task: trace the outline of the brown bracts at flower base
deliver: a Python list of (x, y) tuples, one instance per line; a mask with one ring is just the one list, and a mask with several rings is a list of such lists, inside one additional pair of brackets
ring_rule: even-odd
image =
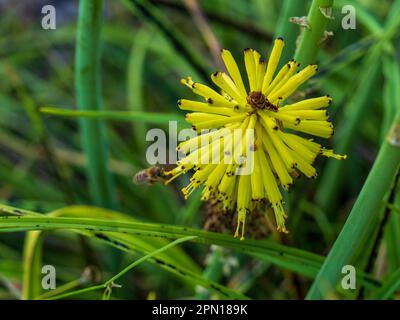
[[(318, 176), (313, 164), (318, 155), (335, 158), (341, 160), (347, 157), (334, 154), (333, 150), (326, 149), (311, 138), (297, 135), (295, 131), (322, 138), (330, 138), (333, 134), (333, 124), (328, 121), (328, 112), (323, 109), (331, 104), (332, 100), (329, 96), (321, 96), (287, 104), (287, 100), (302, 85), (318, 71), (317, 65), (309, 65), (299, 71), (299, 64), (293, 60), (289, 61), (277, 72), (277, 68), (284, 45), (283, 39), (277, 38), (268, 60), (264, 60), (258, 52), (252, 49), (244, 49), (244, 61), (247, 74), (248, 86), (245, 85), (233, 56), (228, 50), (222, 50), (221, 56), (229, 73), (217, 72), (211, 75), (212, 80), (220, 90), (219, 92), (207, 86), (193, 81), (190, 76), (181, 81), (204, 101), (178, 100), (179, 109), (193, 111), (186, 115), (186, 119), (200, 135), (181, 143), (178, 147), (179, 151), (185, 155), (177, 164), (175, 168), (165, 173), (170, 178), (167, 182), (191, 170), (195, 171), (186, 187), (182, 191), (186, 199), (197, 187), (204, 186), (202, 200), (221, 201), (223, 210), (237, 211), (237, 224), (235, 235), (244, 238), (246, 216), (269, 203), (274, 212), (278, 232), (287, 232), (285, 225), (286, 214), (283, 207), (281, 189), (287, 190), (300, 172), (310, 179)], [(226, 156), (240, 158), (242, 162), (226, 161), (209, 161), (212, 154), (225, 160)], [(245, 135), (248, 130), (254, 133), (254, 139), (249, 146)], [(238, 170), (251, 163), (252, 170), (246, 174)], [(237, 129), (241, 129), (240, 144), (236, 142), (235, 136)], [(211, 131), (204, 133), (206, 129)]]

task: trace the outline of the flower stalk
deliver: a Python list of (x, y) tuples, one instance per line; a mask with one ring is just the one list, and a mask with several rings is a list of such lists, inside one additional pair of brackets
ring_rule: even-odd
[(333, 4), (333, 0), (313, 0), (312, 4), (307, 17), (307, 22), (308, 26), (304, 28), (303, 32), (300, 39), (300, 42), (296, 51), (294, 59), (301, 63), (303, 66), (311, 63), (315, 63), (316, 56), (324, 36), (329, 19), (328, 17), (330, 14), (329, 10), (332, 9)]

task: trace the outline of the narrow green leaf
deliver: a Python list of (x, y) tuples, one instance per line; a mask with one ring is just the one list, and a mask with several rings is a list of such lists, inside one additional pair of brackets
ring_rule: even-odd
[(399, 268), (389, 277), (386, 280), (383, 284), (381, 288), (375, 293), (374, 298), (374, 299), (381, 300), (386, 300), (391, 298), (394, 294), (400, 287), (400, 268)]
[(367, 239), (368, 231), (375, 226), (373, 223), (380, 212), (380, 208), (385, 194), (390, 188), (393, 180), (399, 168), (400, 160), (400, 145), (398, 145), (400, 128), (400, 110), (395, 117), (392, 128), (389, 132), (380, 150), (376, 160), (349, 216), (342, 230), (334, 244), (328, 256), (324, 262), (307, 296), (308, 299), (322, 299), (328, 296), (334, 289), (338, 280), (341, 276), (342, 267), (347, 264), (351, 264), (353, 256), (358, 248), (362, 248)]
[[(299, 249), (287, 247), (268, 240), (260, 241), (248, 239), (241, 241), (229, 235), (222, 234), (197, 230), (192, 228), (139, 222), (127, 222), (120, 220), (56, 217), (51, 217), (39, 215), (29, 216), (24, 216), (25, 213), (9, 206), (0, 205), (0, 210), (9, 214), (17, 214), (17, 216), (6, 216), (1, 218), (0, 227), (0, 233), (5, 232), (14, 232), (39, 230), (75, 229), (95, 233), (99, 232), (118, 233), (121, 240), (130, 240), (126, 238), (122, 238), (125, 234), (129, 234), (139, 237), (154, 237), (162, 239), (170, 239), (179, 238), (185, 236), (198, 236), (191, 241), (208, 245), (215, 244), (241, 252), (275, 264), (283, 268), (294, 271), (311, 278), (315, 276), (319, 269), (323, 261), (323, 257)], [(361, 273), (359, 274), (366, 286), (376, 286), (377, 282), (373, 279)], [(100, 208), (90, 207), (83, 207), (89, 216), (91, 212), (95, 212)], [(73, 211), (74, 207), (62, 209)], [(81, 206), (78, 210), (83, 210)], [(33, 215), (29, 212), (25, 214)]]
[[(90, 110), (99, 110), (102, 108), (101, 93), (101, 52), (101, 37), (102, 17), (104, 4), (104, 0), (83, 0), (79, 2), (79, 13), (76, 46), (76, 55), (75, 82), (78, 107), (81, 111)], [(86, 169), (89, 182), (89, 188), (93, 201), (97, 205), (116, 209), (117, 203), (114, 184), (112, 177), (107, 169), (108, 157), (108, 145), (104, 123), (101, 122), (96, 119), (81, 119), (82, 145), (87, 158)]]
[(83, 110), (76, 110), (52, 107), (43, 107), (39, 109), (41, 113), (49, 115), (62, 117), (81, 118), (87, 118), (101, 120), (131, 121), (136, 121), (146, 123), (161, 124), (165, 124), (169, 121), (177, 121), (181, 123), (184, 123), (181, 116), (174, 114), (153, 113), (149, 112), (127, 111), (105, 111)]

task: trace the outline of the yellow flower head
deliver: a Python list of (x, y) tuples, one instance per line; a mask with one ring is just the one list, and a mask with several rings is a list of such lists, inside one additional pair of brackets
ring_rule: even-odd
[[(287, 232), (285, 225), (286, 215), (283, 208), (280, 188), (288, 189), (300, 172), (309, 178), (317, 176), (316, 171), (312, 164), (318, 155), (343, 159), (347, 157), (334, 154), (332, 150), (325, 149), (311, 139), (305, 138), (292, 133), (296, 131), (324, 138), (330, 138), (333, 133), (333, 125), (328, 120), (328, 112), (322, 108), (329, 106), (332, 100), (329, 96), (322, 96), (288, 104), (284, 102), (304, 83), (318, 71), (317, 65), (310, 65), (297, 72), (299, 65), (296, 61), (292, 60), (287, 63), (276, 73), (277, 68), (284, 45), (283, 39), (277, 38), (268, 61), (264, 60), (258, 52), (252, 49), (244, 49), (244, 59), (249, 86), (246, 88), (237, 65), (231, 53), (223, 49), (221, 55), (229, 75), (223, 72), (216, 72), (211, 75), (212, 80), (220, 89), (220, 93), (205, 85), (195, 82), (189, 77), (180, 81), (195, 93), (203, 98), (202, 102), (181, 99), (178, 103), (179, 109), (193, 111), (186, 115), (186, 119), (200, 135), (179, 144), (178, 150), (186, 156), (177, 162), (177, 167), (165, 174), (172, 176), (169, 181), (190, 170), (195, 170), (189, 184), (182, 191), (186, 199), (198, 186), (204, 186), (202, 199), (219, 201), (224, 210), (237, 210), (238, 221), (235, 236), (238, 236), (241, 225), (241, 238), (243, 240), (246, 216), (257, 206), (269, 203), (274, 211), (278, 231)], [(238, 170), (250, 162), (252, 170), (246, 174)], [(253, 132), (254, 139), (249, 143), (245, 137), (248, 132)], [(213, 161), (216, 154), (219, 161)], [(242, 159), (237, 162), (232, 159)]]

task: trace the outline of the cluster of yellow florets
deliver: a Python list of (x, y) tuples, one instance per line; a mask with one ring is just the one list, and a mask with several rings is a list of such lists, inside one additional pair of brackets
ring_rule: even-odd
[[(243, 239), (246, 216), (260, 203), (270, 203), (275, 214), (277, 229), (282, 232), (287, 232), (285, 225), (286, 216), (282, 204), (282, 196), (280, 188), (288, 189), (299, 172), (310, 178), (317, 175), (313, 163), (318, 154), (342, 160), (345, 156), (336, 155), (311, 139), (304, 138), (287, 131), (296, 131), (324, 138), (330, 138), (333, 133), (333, 125), (328, 120), (328, 113), (323, 108), (331, 104), (332, 99), (328, 96), (307, 99), (291, 104), (284, 103), (299, 87), (316, 73), (318, 69), (316, 65), (310, 65), (297, 72), (299, 64), (293, 60), (287, 63), (275, 74), (285, 42), (280, 38), (275, 40), (274, 46), (267, 63), (256, 50), (244, 49), (244, 59), (249, 85), (247, 90), (232, 54), (227, 50), (223, 50), (221, 55), (229, 74), (218, 72), (211, 75), (212, 81), (222, 90), (218, 92), (209, 87), (192, 81), (190, 77), (182, 80), (192, 91), (203, 98), (202, 102), (181, 99), (178, 103), (180, 109), (193, 111), (186, 115), (186, 119), (200, 135), (181, 143), (177, 148), (187, 156), (177, 162), (177, 167), (167, 173), (173, 179), (182, 174), (194, 169), (190, 184), (182, 190), (186, 199), (197, 187), (204, 185), (202, 200), (214, 199), (221, 202), (224, 209), (237, 210), (238, 220), (235, 236), (239, 235), (239, 229), (242, 224), (241, 234)], [(242, 163), (223, 161), (216, 163), (210, 160), (212, 154), (219, 154), (223, 160), (228, 154), (233, 160), (235, 155), (242, 159)], [(246, 174), (238, 174), (237, 169), (243, 167), (251, 158), (252, 170)], [(251, 146), (246, 145), (245, 133), (249, 130), (254, 131), (254, 140)], [(242, 136), (240, 145), (235, 142), (235, 132), (241, 128)], [(203, 129), (217, 129), (203, 134)]]

